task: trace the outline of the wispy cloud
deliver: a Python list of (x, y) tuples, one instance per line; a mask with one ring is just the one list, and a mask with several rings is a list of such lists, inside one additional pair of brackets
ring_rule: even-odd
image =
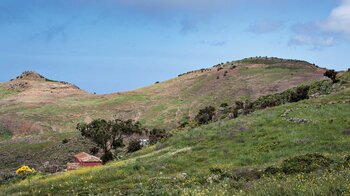
[(261, 21), (259, 22), (255, 22), (249, 25), (247, 29), (247, 31), (252, 33), (259, 34), (264, 34), (274, 32), (279, 30), (283, 28), (283, 22), (279, 21)]
[(344, 34), (348, 36), (350, 36), (350, 0), (343, 0), (341, 4), (337, 7), (333, 9), (327, 19), (319, 24), (319, 25), (324, 31), (334, 33), (339, 33)]
[(313, 49), (316, 49), (322, 47), (326, 47), (333, 46), (335, 42), (335, 41), (334, 37), (326, 37), (328, 36), (322, 37), (317, 37), (305, 35), (296, 35), (292, 37), (289, 42), (290, 45), (299, 45), (312, 46)]
[(290, 38), (289, 45), (298, 45), (309, 46), (313, 49), (319, 49), (325, 47), (329, 47), (335, 45), (339, 40), (343, 40), (350, 37), (350, 0), (343, 0), (340, 4), (332, 10), (328, 17), (324, 20), (317, 21), (313, 21), (308, 23), (292, 25), (291, 29), (293, 33), (292, 37)]

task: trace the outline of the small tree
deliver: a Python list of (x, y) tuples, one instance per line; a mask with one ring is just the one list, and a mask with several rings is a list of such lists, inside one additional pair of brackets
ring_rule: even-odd
[(211, 120), (212, 122), (212, 120), (215, 115), (215, 108), (212, 106), (209, 106), (205, 107), (206, 108), (200, 110), (198, 114), (196, 115), (195, 120), (196, 120), (198, 124), (206, 124), (210, 122)]
[(102, 149), (104, 153), (103, 158), (104, 162), (111, 160), (113, 156), (111, 150), (119, 147), (123, 147), (124, 144), (123, 139), (134, 134), (141, 134), (144, 129), (142, 128), (140, 123), (132, 120), (128, 120), (124, 121), (119, 119), (108, 121), (101, 119), (97, 119), (88, 124), (84, 123), (79, 123), (76, 128), (81, 132), (82, 136), (88, 138), (97, 145), (98, 148)]

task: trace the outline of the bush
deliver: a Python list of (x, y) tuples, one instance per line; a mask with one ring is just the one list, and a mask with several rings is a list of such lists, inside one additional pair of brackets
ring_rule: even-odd
[(336, 79), (337, 74), (338, 73), (333, 70), (328, 70), (324, 73), (324, 77), (325, 76), (331, 79), (333, 82), (334, 83), (335, 83), (339, 81)]
[(110, 161), (114, 160), (114, 156), (112, 152), (108, 151), (110, 152), (105, 153), (101, 158), (101, 159), (103, 163), (104, 164)]
[(140, 141), (136, 139), (133, 139), (129, 141), (128, 147), (127, 149), (129, 153), (135, 152), (143, 148), (142, 147), (142, 146)]
[(228, 104), (227, 103), (223, 103), (219, 106), (224, 108), (228, 106)]
[(69, 142), (69, 140), (65, 138), (65, 139), (62, 140), (62, 144), (65, 144)]
[(241, 169), (237, 170), (234, 170), (232, 175), (233, 179), (238, 180), (236, 181), (241, 180), (250, 181), (260, 179), (263, 174), (263, 172), (255, 169)]
[(167, 133), (165, 129), (157, 129), (155, 128), (151, 130), (150, 133), (149, 137), (149, 141), (151, 145), (156, 144), (156, 143), (166, 139), (170, 137), (170, 134)]
[(236, 109), (239, 109), (237, 110), (242, 109), (244, 108), (244, 103), (241, 101), (236, 101), (235, 104)]
[(269, 175), (273, 175), (278, 173), (281, 172), (281, 169), (277, 167), (276, 167), (271, 166), (267, 167), (264, 171), (265, 174)]
[(309, 94), (308, 92), (309, 96), (310, 96), (317, 93), (322, 95), (324, 94), (328, 94), (330, 93), (332, 88), (333, 82), (328, 80), (324, 80), (322, 81), (316, 82), (310, 85)]
[(282, 171), (286, 174), (303, 173), (307, 173), (320, 169), (326, 168), (330, 166), (333, 162), (332, 160), (319, 154), (305, 154), (307, 155), (303, 155), (290, 158), (291, 159), (284, 160), (281, 166)]
[(211, 106), (207, 106), (209, 107), (205, 107), (205, 108), (200, 110), (198, 114), (196, 115), (195, 120), (196, 120), (199, 125), (200, 123), (200, 125), (209, 123), (211, 120), (212, 122), (212, 120), (215, 115), (215, 108)]
[(16, 170), (16, 175), (27, 174), (34, 173), (35, 171), (35, 169), (33, 168), (29, 168), (31, 167), (25, 165)]
[(216, 168), (211, 168), (209, 169), (212, 174), (219, 176), (219, 179), (229, 178), (238, 181), (242, 181), (240, 180), (249, 181), (256, 180), (262, 177), (263, 173), (262, 171), (259, 171), (255, 169), (232, 169), (226, 170), (219, 168), (214, 167)]

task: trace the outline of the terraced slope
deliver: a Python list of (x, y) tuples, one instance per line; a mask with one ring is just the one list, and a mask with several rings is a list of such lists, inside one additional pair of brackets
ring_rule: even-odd
[[(276, 59), (256, 58), (222, 64), (211, 68), (195, 71), (161, 83), (129, 92), (104, 95), (95, 95), (89, 94), (69, 84), (50, 81), (40, 76), (29, 76), (25, 74), (13, 81), (0, 84), (0, 123), (15, 135), (24, 133), (52, 131), (68, 131), (73, 130), (77, 122), (88, 121), (94, 118), (119, 118), (139, 120), (149, 127), (175, 128), (180, 121), (188, 116), (193, 117), (201, 107), (209, 105), (217, 106), (224, 102), (231, 103), (235, 100), (245, 98), (253, 99), (261, 95), (279, 92), (294, 86), (316, 80), (324, 79), (323, 74), (324, 70), (303, 61)], [(23, 124), (19, 128), (17, 124)]]

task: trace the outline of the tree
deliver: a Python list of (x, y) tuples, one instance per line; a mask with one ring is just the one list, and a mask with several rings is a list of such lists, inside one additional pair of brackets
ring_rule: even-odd
[(77, 129), (81, 132), (82, 136), (88, 138), (93, 142), (106, 153), (110, 151), (111, 149), (111, 139), (112, 135), (110, 131), (110, 124), (105, 120), (101, 119), (97, 119), (92, 121), (92, 122), (88, 124), (84, 123), (80, 123), (77, 125)]
[(196, 115), (195, 119), (198, 123), (199, 124), (206, 124), (210, 122), (213, 118), (215, 115), (215, 108), (212, 106), (209, 106), (205, 107), (206, 108), (200, 110), (198, 114)]
[(124, 143), (123, 140), (131, 135), (136, 134), (141, 134), (144, 130), (139, 122), (135, 122), (132, 120), (128, 120), (124, 121), (119, 119), (108, 121), (101, 119), (97, 119), (92, 121), (92, 122), (88, 124), (84, 123), (79, 123), (76, 128), (81, 132), (82, 136), (86, 137), (96, 144), (98, 148), (102, 149), (104, 153), (104, 157), (110, 157), (112, 152), (110, 151), (119, 147), (123, 147)]

